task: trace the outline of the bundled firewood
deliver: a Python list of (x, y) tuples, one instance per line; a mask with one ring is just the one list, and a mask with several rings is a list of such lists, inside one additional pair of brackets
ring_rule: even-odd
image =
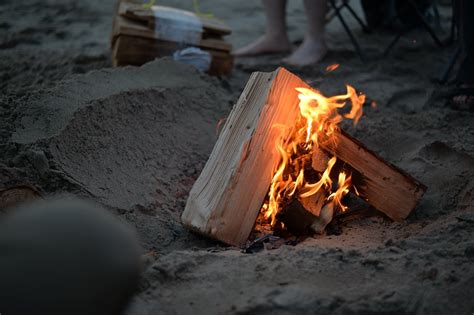
[[(427, 188), (398, 168), (385, 161), (358, 141), (343, 131), (337, 124), (343, 119), (350, 119), (357, 122), (362, 114), (362, 107), (366, 97), (348, 85), (347, 94), (327, 97), (312, 89), (299, 78), (282, 68), (274, 72), (253, 74), (229, 116), (209, 159), (191, 191), (182, 218), (183, 222), (188, 228), (232, 245), (244, 245), (258, 218), (263, 215), (274, 228), (277, 224), (296, 232), (310, 230), (321, 234), (335, 213), (347, 211), (342, 199), (351, 192), (396, 222), (405, 219), (415, 207)], [(338, 111), (348, 103), (352, 103), (352, 108), (344, 113)]]
[(135, 0), (121, 0), (118, 4), (116, 15), (114, 19), (111, 40), (113, 66), (136, 65), (141, 65), (156, 58), (169, 56), (179, 61), (188, 61), (192, 58), (199, 69), (202, 65), (207, 72), (212, 75), (223, 75), (231, 72), (233, 65), (232, 46), (222, 38), (231, 33), (231, 29), (221, 20), (204, 15), (197, 15), (192, 12), (158, 5), (144, 6), (142, 2)]

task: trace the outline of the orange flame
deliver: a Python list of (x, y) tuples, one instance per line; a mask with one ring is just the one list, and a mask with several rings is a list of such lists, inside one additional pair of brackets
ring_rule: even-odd
[[(296, 122), (296, 126), (286, 141), (280, 137), (275, 145), (280, 157), (280, 161), (274, 173), (270, 187), (267, 202), (263, 205), (262, 210), (266, 219), (270, 219), (273, 226), (276, 222), (276, 216), (282, 207), (282, 203), (291, 198), (306, 198), (315, 194), (322, 189), (329, 194), (327, 200), (343, 211), (347, 209), (342, 203), (342, 198), (348, 193), (351, 186), (351, 177), (343, 172), (339, 174), (337, 191), (332, 192), (333, 181), (330, 176), (338, 158), (332, 157), (328, 162), (326, 170), (319, 175), (319, 179), (312, 183), (305, 177), (306, 171), (311, 165), (311, 161), (313, 149), (319, 147), (320, 139), (328, 138), (335, 141), (333, 136), (338, 124), (345, 119), (352, 119), (355, 125), (362, 117), (362, 107), (365, 101), (365, 95), (357, 93), (353, 87), (346, 85), (347, 90), (346, 94), (329, 97), (325, 96), (318, 91), (306, 88), (297, 88), (299, 101), (300, 114)], [(345, 107), (349, 100), (352, 106), (349, 112), (345, 114), (340, 114), (339, 110)]]
[(347, 206), (343, 205), (342, 203), (342, 199), (349, 191), (349, 189), (351, 185), (351, 175), (347, 176), (344, 171), (339, 174), (338, 182), (338, 186), (337, 190), (329, 195), (328, 200), (332, 200), (335, 205), (338, 206), (343, 211), (347, 210)]

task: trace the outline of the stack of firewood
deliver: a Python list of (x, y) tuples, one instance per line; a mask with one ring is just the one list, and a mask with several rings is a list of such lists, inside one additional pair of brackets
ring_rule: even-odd
[(114, 19), (111, 40), (113, 66), (136, 65), (141, 65), (157, 58), (175, 55), (186, 48), (193, 47), (203, 52), (206, 56), (210, 56), (210, 65), (206, 72), (213, 75), (221, 75), (230, 73), (233, 66), (232, 46), (223, 39), (224, 35), (228, 35), (232, 32), (224, 22), (216, 18), (204, 15), (198, 15), (192, 12), (163, 6), (147, 6), (136, 0), (121, 0), (118, 4), (117, 12)]

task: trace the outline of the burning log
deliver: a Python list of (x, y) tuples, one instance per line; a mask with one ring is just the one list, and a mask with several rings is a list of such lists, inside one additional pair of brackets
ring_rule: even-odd
[[(338, 128), (336, 124), (345, 117), (356, 121), (360, 118), (362, 105), (366, 97), (358, 95), (350, 86), (347, 94), (328, 98), (314, 91), (300, 79), (283, 68), (271, 73), (253, 73), (237, 103), (230, 114), (207, 163), (192, 189), (182, 216), (183, 223), (189, 228), (232, 245), (244, 245), (261, 211), (273, 226), (279, 218), (292, 230), (303, 230), (308, 228), (320, 234), (332, 218), (335, 211), (343, 211), (342, 198), (350, 189), (354, 189), (373, 206), (395, 220), (404, 219), (416, 205), (426, 188), (402, 171), (384, 161)], [(337, 112), (349, 99), (353, 105), (351, 111), (343, 116)], [(337, 181), (337, 190), (332, 192), (333, 186)], [(333, 174), (337, 168), (342, 170), (337, 174)], [(290, 205), (283, 210), (283, 204)]]
[(320, 144), (323, 149), (335, 155), (340, 160), (344, 162), (351, 170), (353, 181), (360, 197), (364, 198), (367, 202), (378, 210), (384, 213), (393, 220), (398, 221), (405, 219), (415, 207), (426, 190), (425, 186), (406, 173), (395, 166), (385, 161), (376, 154), (368, 149), (361, 143), (340, 129), (335, 135), (336, 142), (328, 140)]
[(317, 147), (318, 148), (314, 148), (312, 156), (312, 163), (311, 165), (314, 170), (321, 173), (325, 170), (330, 159), (329, 155), (324, 151), (321, 148)]
[(273, 171), (279, 163), (279, 156), (274, 147), (276, 140), (282, 136), (282, 130), (276, 126), (292, 126), (298, 115), (298, 93), (295, 89), (305, 83), (284, 69), (280, 69), (271, 73), (253, 73), (233, 110), (227, 119), (219, 138), (201, 174), (191, 190), (182, 218), (183, 223), (189, 228), (229, 244), (243, 245), (248, 238), (269, 188)]
[[(311, 234), (315, 233), (322, 234), (328, 224), (332, 221), (334, 213), (334, 207), (333, 203), (328, 203), (323, 207), (321, 203), (313, 203), (313, 198), (307, 198), (305, 203), (298, 199), (294, 199), (286, 206), (283, 209), (278, 215), (278, 220), (283, 223), (285, 228), (291, 233), (296, 236)], [(324, 201), (325, 199), (323, 194), (316, 194), (318, 201), (320, 200)], [(317, 214), (313, 211), (317, 210)]]
[(287, 206), (283, 207), (283, 210), (279, 213), (278, 218), (284, 225), (287, 230), (294, 235), (297, 236), (308, 234), (311, 232), (311, 227), (312, 223), (318, 220), (320, 209), (318, 209), (318, 216), (308, 210), (298, 199), (293, 199)]

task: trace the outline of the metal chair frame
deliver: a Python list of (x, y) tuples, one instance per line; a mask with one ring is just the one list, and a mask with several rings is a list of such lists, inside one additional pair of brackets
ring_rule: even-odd
[(349, 0), (342, 0), (341, 4), (337, 5), (336, 0), (328, 0), (335, 14), (340, 21), (342, 25), (349, 37), (358, 55), (362, 62), (365, 62), (367, 59), (362, 50), (355, 36), (346, 22), (344, 18), (341, 13), (342, 9), (346, 8), (360, 25), (365, 32), (369, 31), (368, 27), (356, 13), (353, 9), (349, 4)]
[[(365, 32), (370, 32), (368, 27), (349, 4), (349, 0), (342, 0), (340, 4), (337, 4), (336, 0), (329, 0), (329, 4), (334, 11), (334, 14), (331, 18), (335, 16), (338, 18), (342, 25), (357, 53), (362, 62), (366, 62), (367, 58), (362, 49), (354, 34), (348, 25), (344, 17), (342, 16), (341, 12), (345, 7), (359, 24)], [(415, 14), (420, 20), (423, 27), (429, 34), (437, 46), (443, 47), (450, 43), (454, 40), (455, 32), (455, 28), (454, 13), (451, 28), (451, 33), (449, 39), (444, 44), (441, 40), (420, 11), (413, 0), (403, 0), (406, 4), (402, 11), (410, 8), (414, 9)], [(385, 57), (392, 51), (393, 47), (397, 44), (401, 37), (407, 34), (409, 30), (401, 30), (389, 43), (383, 51), (382, 56)], [(432, 0), (435, 11), (435, 18), (439, 19), (439, 14), (435, 0)], [(392, 22), (399, 18), (400, 12), (394, 16)], [(393, 6), (396, 0), (391, 0)]]

